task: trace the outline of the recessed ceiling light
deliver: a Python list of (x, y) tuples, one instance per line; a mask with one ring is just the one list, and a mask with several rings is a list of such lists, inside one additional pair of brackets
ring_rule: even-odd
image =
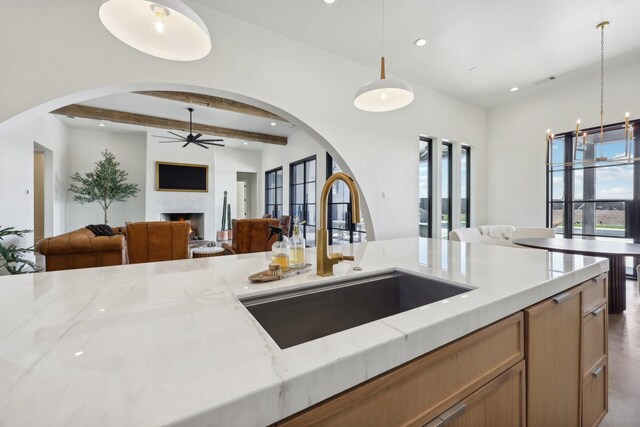
[(271, 122), (270, 125), (272, 126), (276, 126), (276, 122)]
[(479, 67), (475, 66), (468, 69), (470, 70), (467, 71), (471, 72), (476, 71), (478, 68)]
[(327, 4), (331, 4), (335, 3), (335, 0), (322, 0), (325, 1), (323, 2)]
[(414, 45), (420, 47), (425, 46), (427, 44), (427, 40), (424, 38), (420, 38), (414, 41)]
[(512, 92), (515, 92), (519, 90), (519, 88), (517, 87), (513, 87), (509, 90)]
[(98, 126), (101, 127), (105, 127), (105, 124), (101, 123), (98, 123)]
[(75, 356), (80, 356), (84, 354), (84, 352), (82, 351), (77, 351), (79, 352), (75, 352), (74, 355)]
[(248, 145), (248, 142), (244, 142), (244, 145)]

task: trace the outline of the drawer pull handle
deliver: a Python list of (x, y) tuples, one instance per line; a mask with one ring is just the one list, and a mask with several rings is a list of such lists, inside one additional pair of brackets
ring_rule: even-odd
[(571, 297), (571, 293), (569, 292), (565, 292), (563, 293), (558, 295), (554, 297), (553, 298), (553, 299), (557, 305), (565, 301)]
[(604, 312), (604, 308), (602, 307), (593, 310), (591, 314), (595, 317), (597, 317)]
[(444, 425), (444, 421), (439, 417), (437, 417), (431, 421), (423, 426), (424, 427), (443, 427)]
[(596, 368), (592, 373), (593, 377), (596, 378), (600, 375), (603, 369), (601, 365), (600, 367)]
[(444, 424), (442, 425), (446, 425), (462, 414), (466, 411), (466, 405), (464, 402), (460, 402), (441, 414), (439, 417), (443, 420)]

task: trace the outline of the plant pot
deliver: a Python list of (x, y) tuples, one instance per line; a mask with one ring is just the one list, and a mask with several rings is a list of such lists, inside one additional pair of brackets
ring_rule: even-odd
[(217, 230), (216, 239), (219, 241), (224, 241), (228, 240), (228, 230), (219, 230), (218, 232)]
[(233, 238), (233, 231), (230, 229), (231, 230), (227, 230), (227, 238), (228, 240), (232, 240)]

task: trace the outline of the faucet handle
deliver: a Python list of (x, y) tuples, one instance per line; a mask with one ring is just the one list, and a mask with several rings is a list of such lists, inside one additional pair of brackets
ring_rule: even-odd
[(355, 261), (355, 257), (353, 256), (351, 256), (343, 255), (342, 258), (344, 261)]

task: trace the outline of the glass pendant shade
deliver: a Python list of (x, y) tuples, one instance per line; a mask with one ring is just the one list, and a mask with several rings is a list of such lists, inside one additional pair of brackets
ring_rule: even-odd
[(383, 112), (395, 110), (404, 107), (412, 102), (414, 98), (414, 94), (410, 85), (402, 80), (391, 78), (386, 78), (385, 69), (384, 56), (381, 59), (381, 75), (380, 79), (370, 82), (358, 90), (355, 95), (354, 104), (358, 109), (370, 112)]
[(117, 38), (128, 45), (147, 54), (161, 58), (178, 61), (190, 61), (200, 59), (208, 55), (211, 50), (211, 41), (209, 33), (203, 21), (194, 11), (178, 0), (160, 0), (153, 2), (142, 0), (109, 0), (100, 7), (99, 16), (104, 26)]

